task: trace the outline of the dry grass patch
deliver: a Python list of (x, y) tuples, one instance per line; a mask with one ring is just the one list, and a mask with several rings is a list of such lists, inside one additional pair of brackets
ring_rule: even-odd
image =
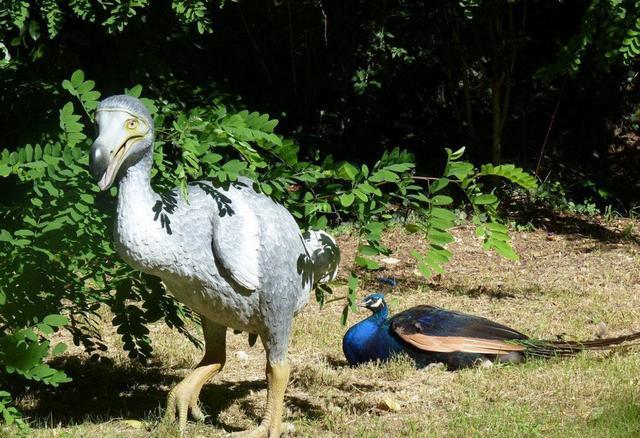
[[(372, 364), (356, 368), (347, 367), (340, 347), (345, 328), (338, 323), (342, 302), (336, 302), (321, 310), (313, 303), (297, 318), (290, 350), (292, 373), (286, 399), (286, 416), (291, 436), (310, 437), (464, 436), (511, 437), (534, 436), (600, 436), (607, 437), (640, 436), (640, 402), (638, 391), (640, 352), (636, 349), (615, 353), (585, 353), (573, 359), (530, 362), (521, 366), (505, 366), (449, 372), (440, 369), (416, 370), (403, 357), (385, 365)], [(399, 284), (387, 297), (393, 311), (427, 303), (489, 317), (536, 337), (593, 337), (599, 322), (606, 323), (610, 336), (640, 328), (640, 249), (636, 239), (604, 241), (574, 234), (564, 235), (539, 231), (515, 234), (514, 243), (522, 259), (516, 264), (484, 252), (468, 226), (455, 229), (454, 259), (446, 275), (427, 281), (415, 275), (408, 251), (423, 243), (395, 228), (384, 237), (401, 262), (365, 278), (364, 287), (367, 292), (382, 289), (375, 277), (395, 277)], [(40, 388), (19, 397), (20, 407), (34, 420), (29, 436), (39, 437), (161, 437), (178, 436), (174, 428), (159, 421), (167, 391), (198, 361), (202, 353), (173, 331), (159, 323), (150, 330), (157, 357), (148, 368), (133, 364), (115, 347), (101, 363), (90, 362), (78, 350), (67, 353), (65, 367), (75, 381), (54, 390)], [(208, 416), (204, 424), (189, 423), (186, 436), (223, 436), (225, 431), (250, 427), (259, 420), (266, 393), (264, 378), (264, 352), (259, 344), (250, 349), (245, 335), (229, 335), (227, 366), (215, 381), (203, 389), (201, 399)], [(356, 243), (352, 237), (345, 233), (338, 237), (347, 263)], [(106, 322), (102, 330), (110, 345), (120, 345), (116, 333)], [(16, 429), (0, 429), (1, 436), (18, 436)], [(366, 315), (350, 315), (349, 324)], [(335, 293), (344, 293), (344, 286), (337, 285)], [(632, 222), (633, 229), (637, 240), (638, 223)]]

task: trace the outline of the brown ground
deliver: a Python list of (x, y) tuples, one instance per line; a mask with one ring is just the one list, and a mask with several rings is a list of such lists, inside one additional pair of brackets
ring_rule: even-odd
[[(640, 395), (637, 391), (640, 362), (639, 349), (610, 354), (587, 353), (568, 360), (536, 361), (528, 364), (449, 372), (440, 369), (416, 370), (404, 359), (383, 366), (347, 367), (341, 351), (341, 337), (346, 329), (338, 323), (343, 301), (337, 301), (321, 310), (312, 302), (296, 320), (290, 351), (292, 378), (286, 397), (286, 419), (292, 436), (630, 436), (640, 436)], [(424, 302), (491, 318), (535, 337), (593, 338), (599, 323), (604, 322), (610, 336), (640, 329), (640, 224), (638, 220), (603, 221), (565, 218), (555, 220), (544, 230), (514, 233), (513, 243), (522, 260), (514, 263), (484, 252), (468, 225), (455, 229), (456, 242), (450, 246), (455, 255), (445, 274), (427, 281), (416, 274), (409, 251), (423, 244), (417, 235), (408, 235), (399, 227), (384, 235), (399, 263), (367, 276), (359, 295), (385, 289), (393, 312)], [(76, 437), (95, 436), (176, 436), (176, 429), (158, 422), (167, 392), (200, 358), (201, 353), (180, 336), (162, 324), (153, 325), (151, 335), (157, 355), (148, 369), (127, 360), (106, 317), (103, 329), (109, 344), (114, 346), (101, 362), (88, 362), (81, 351), (72, 349), (65, 355), (65, 367), (74, 380), (58, 389), (27, 394), (20, 399), (20, 407), (32, 417), (34, 426), (28, 435)], [(186, 436), (220, 436), (222, 429), (229, 431), (250, 427), (258, 421), (265, 400), (264, 355), (261, 346), (248, 347), (245, 335), (229, 335), (229, 358), (223, 373), (202, 391), (201, 400), (210, 417), (202, 424), (189, 423)], [(334, 286), (335, 295), (345, 294), (344, 280), (355, 251), (355, 239), (347, 233), (338, 236), (343, 255), (342, 273)], [(399, 284), (391, 291), (378, 284), (376, 277), (395, 277)], [(366, 315), (350, 315), (349, 325)], [(14, 429), (4, 429), (5, 435), (18, 434)], [(247, 353), (247, 360), (236, 355), (240, 350)]]

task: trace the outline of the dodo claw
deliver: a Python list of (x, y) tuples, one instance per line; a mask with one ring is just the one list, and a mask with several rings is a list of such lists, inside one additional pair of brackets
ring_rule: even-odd
[(193, 389), (185, 385), (179, 384), (169, 392), (167, 403), (167, 408), (164, 416), (165, 420), (171, 423), (175, 422), (177, 415), (178, 425), (182, 435), (186, 427), (189, 411), (194, 420), (199, 421), (203, 421), (205, 416), (198, 405), (198, 393), (194, 393)]

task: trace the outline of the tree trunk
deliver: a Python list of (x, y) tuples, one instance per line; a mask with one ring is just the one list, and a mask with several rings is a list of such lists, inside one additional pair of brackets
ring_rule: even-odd
[(502, 111), (502, 92), (501, 81), (492, 81), (491, 86), (492, 94), (491, 98), (492, 106), (492, 122), (493, 127), (492, 138), (492, 163), (497, 164), (501, 164), (502, 152), (502, 145), (501, 141), (502, 137), (502, 132), (504, 125)]

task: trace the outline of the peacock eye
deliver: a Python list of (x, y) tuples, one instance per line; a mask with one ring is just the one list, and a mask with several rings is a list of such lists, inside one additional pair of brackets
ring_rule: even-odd
[(136, 129), (138, 125), (138, 121), (135, 119), (128, 119), (125, 124), (125, 125), (127, 129), (132, 130)]

